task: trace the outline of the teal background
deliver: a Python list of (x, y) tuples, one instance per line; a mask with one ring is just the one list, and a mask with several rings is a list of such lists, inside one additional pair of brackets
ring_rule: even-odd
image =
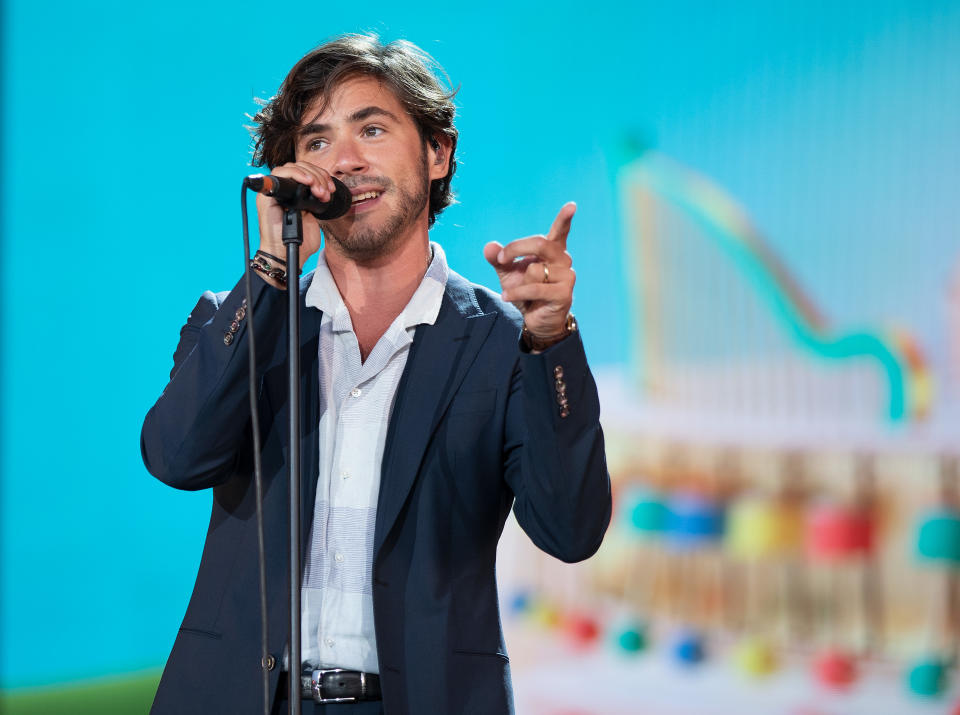
[(484, 243), (544, 232), (565, 200), (580, 204), (569, 243), (578, 274), (576, 309), (594, 366), (622, 365), (630, 359), (620, 219), (611, 182), (626, 138), (654, 147), (711, 176), (741, 201), (807, 290), (842, 324), (897, 322), (913, 329), (941, 369), (946, 359), (945, 285), (960, 253), (960, 138), (960, 6), (950, 2), (630, 3), (495, 3), (428, 8), (289, 2), (268, 13), (262, 3), (35, 3), (7, 0), (3, 9), (3, 310), (0, 686), (11, 690), (162, 666), (189, 597), (205, 531), (210, 495), (175, 492), (152, 479), (140, 463), (140, 420), (164, 386), (180, 327), (203, 289), (228, 289), (239, 279), (242, 257), (237, 195), (250, 156), (245, 113), (255, 111), (254, 97), (270, 97), (293, 62), (323, 39), (342, 32), (374, 30), (386, 39), (407, 38), (433, 54), (459, 86), (460, 167), (455, 183), (461, 203), (445, 212), (433, 232), (455, 270), (490, 286), (496, 279), (480, 254)]

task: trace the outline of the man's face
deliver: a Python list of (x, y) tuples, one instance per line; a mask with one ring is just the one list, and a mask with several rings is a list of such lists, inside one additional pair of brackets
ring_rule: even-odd
[(441, 168), (432, 148), (426, 147), (412, 119), (390, 89), (376, 78), (360, 75), (346, 80), (337, 87), (321, 113), (322, 98), (315, 99), (305, 112), (296, 148), (296, 159), (318, 165), (346, 184), (354, 195), (354, 204), (345, 216), (335, 220), (320, 222), (325, 236), (351, 258), (363, 260), (385, 255), (405, 240), (427, 230), (427, 211), (430, 181), (446, 174), (446, 161)]

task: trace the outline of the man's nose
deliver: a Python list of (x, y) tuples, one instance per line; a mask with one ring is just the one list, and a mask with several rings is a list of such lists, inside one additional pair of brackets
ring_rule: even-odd
[(338, 177), (365, 172), (367, 168), (367, 162), (363, 153), (362, 149), (356, 141), (352, 139), (345, 139), (338, 142), (334, 145), (334, 161), (332, 169), (333, 175)]

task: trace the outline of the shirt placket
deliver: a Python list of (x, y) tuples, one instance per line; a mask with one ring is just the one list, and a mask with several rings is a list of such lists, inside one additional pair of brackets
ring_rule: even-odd
[[(335, 411), (332, 460), (327, 475), (327, 490), (330, 513), (342, 506), (357, 507), (358, 491), (365, 488), (363, 482), (376, 476), (368, 472), (376, 467), (362, 462), (361, 448), (365, 449), (370, 436), (364, 429), (367, 420), (355, 418), (356, 411), (364, 409), (364, 398), (371, 399), (376, 384), (397, 354), (411, 339), (407, 330), (391, 326), (372, 351), (365, 363), (360, 363), (356, 337), (352, 330), (335, 334), (332, 400), (330, 405)], [(341, 601), (342, 569), (352, 567), (338, 542), (338, 534), (326, 532), (324, 561), (328, 580), (322, 594), (317, 641), (321, 655), (321, 662), (334, 663), (343, 655), (343, 644), (338, 644)]]
[[(352, 438), (347, 427), (347, 420), (353, 388), (361, 369), (355, 358), (358, 354), (355, 335), (351, 332), (335, 333), (333, 400), (336, 418), (332, 443), (333, 453), (327, 480), (329, 507), (331, 514), (344, 506), (348, 480), (354, 477), (356, 471), (350, 459), (353, 452)], [(341, 607), (338, 596), (341, 579), (338, 570), (344, 567), (344, 556), (338, 549), (337, 535), (328, 531), (324, 540), (325, 550), (324, 559), (327, 578), (321, 601), (319, 644), (323, 662), (332, 662), (336, 646), (336, 625)]]

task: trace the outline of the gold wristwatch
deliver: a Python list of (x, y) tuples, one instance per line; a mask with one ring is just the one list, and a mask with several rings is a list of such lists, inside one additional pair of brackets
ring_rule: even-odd
[(568, 313), (563, 331), (557, 335), (545, 338), (537, 336), (530, 332), (525, 323), (522, 329), (521, 338), (528, 349), (534, 351), (543, 351), (567, 337), (578, 329), (576, 319), (572, 313)]

